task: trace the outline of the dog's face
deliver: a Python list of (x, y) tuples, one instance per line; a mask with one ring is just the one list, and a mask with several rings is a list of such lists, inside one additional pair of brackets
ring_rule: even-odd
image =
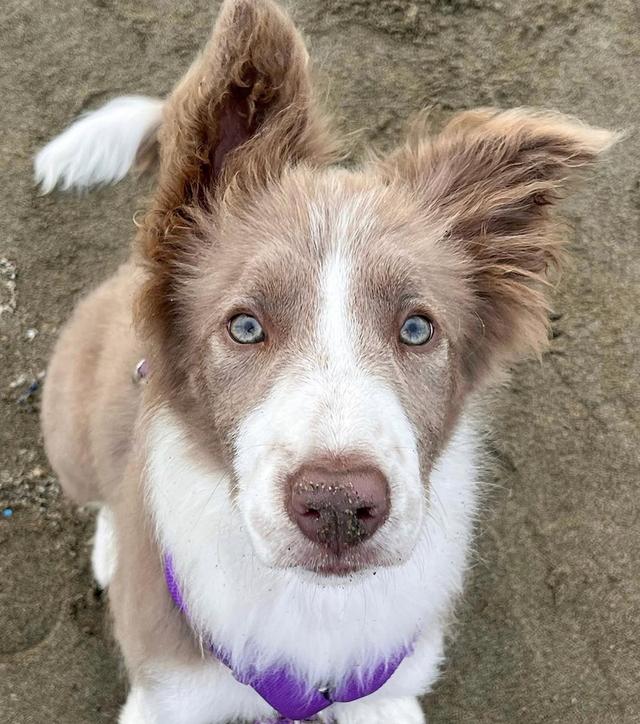
[(171, 97), (163, 129), (160, 189), (143, 234), (150, 274), (141, 312), (157, 343), (154, 359), (161, 397), (180, 408), (201, 450), (225, 465), (233, 482), (229, 490), (257, 553), (269, 567), (301, 567), (329, 575), (402, 562), (410, 555), (429, 513), (429, 475), (468, 394), (501, 365), (531, 348), (540, 349), (546, 338), (546, 307), (539, 286), (558, 254), (547, 211), (568, 171), (588, 164), (609, 141), (609, 135), (554, 116), (486, 111), (460, 115), (437, 138), (417, 140), (385, 160), (351, 173), (327, 167), (333, 146), (311, 100), (303, 45), (288, 20), (270, 5), (239, 3), (220, 20), (211, 45)]
[[(470, 306), (471, 291), (460, 273), (464, 261), (442, 241), (443, 229), (430, 223), (407, 191), (384, 185), (381, 176), (333, 171), (318, 173), (300, 170), (286, 174), (244, 205), (241, 216), (230, 214), (208, 232), (216, 242), (203, 248), (190, 282), (188, 310), (192, 389), (212, 437), (222, 442), (237, 485), (237, 502), (259, 555), (271, 565), (298, 565), (331, 572), (402, 562), (413, 549), (424, 514), (430, 468), (448, 431), (463, 384), (459, 361), (460, 325), (469, 323), (461, 312)], [(303, 484), (348, 487), (350, 474), (363, 470), (380, 479), (377, 490), (337, 490), (337, 502), (311, 493), (306, 516), (324, 516), (326, 520), (301, 525), (293, 506)], [(344, 514), (343, 492), (362, 498), (353, 515)], [(375, 534), (359, 529), (366, 515)]]

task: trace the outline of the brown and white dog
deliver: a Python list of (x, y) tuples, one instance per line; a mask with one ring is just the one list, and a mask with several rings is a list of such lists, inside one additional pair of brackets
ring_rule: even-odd
[[(331, 704), (318, 719), (346, 724), (416, 724), (425, 721), (417, 698), (436, 680), (452, 606), (463, 582), (478, 495), (478, 396), (522, 355), (539, 352), (547, 342), (546, 277), (560, 258), (561, 242), (549, 213), (576, 172), (590, 165), (613, 140), (612, 134), (553, 113), (483, 109), (457, 114), (437, 136), (418, 130), (396, 152), (348, 171), (335, 166), (339, 148), (314, 100), (304, 44), (289, 19), (269, 0), (226, 0), (209, 44), (166, 102), (138, 97), (118, 99), (81, 119), (37, 155), (36, 174), (45, 191), (117, 181), (141, 155), (159, 154), (158, 184), (131, 260), (79, 305), (57, 343), (44, 391), (43, 424), (47, 453), (65, 491), (80, 503), (100, 502), (93, 561), (97, 581), (108, 590), (113, 619), (132, 685), (121, 723), (215, 724), (233, 720), (270, 721), (279, 712), (231, 672), (284, 664), (311, 687), (336, 686), (346, 677), (403, 649), (407, 654), (381, 689), (350, 702)], [(182, 612), (169, 595), (164, 569), (168, 555), (186, 607)], [(150, 373), (137, 385), (130, 374), (142, 358)], [(227, 651), (227, 666), (210, 653), (210, 641)]]

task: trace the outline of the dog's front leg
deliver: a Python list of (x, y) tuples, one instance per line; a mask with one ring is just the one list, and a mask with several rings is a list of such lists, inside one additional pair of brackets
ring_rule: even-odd
[(338, 724), (426, 724), (426, 719), (418, 700), (415, 696), (391, 699), (376, 699), (369, 701), (363, 701), (337, 705), (331, 708), (331, 713)]
[(119, 724), (225, 724), (239, 719), (252, 722), (269, 721), (273, 716), (273, 710), (258, 694), (249, 687), (238, 682), (226, 668), (216, 662), (210, 662), (194, 667), (158, 668), (133, 682), (129, 695), (119, 717)]
[(118, 720), (119, 724), (156, 724), (156, 719), (153, 714), (148, 711), (145, 702), (145, 691), (142, 687), (134, 686), (131, 690)]

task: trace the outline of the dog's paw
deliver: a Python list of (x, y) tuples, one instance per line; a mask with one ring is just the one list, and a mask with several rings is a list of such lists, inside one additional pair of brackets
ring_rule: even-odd
[(103, 590), (107, 588), (113, 576), (115, 569), (117, 557), (116, 535), (110, 509), (105, 506), (100, 509), (96, 519), (96, 528), (92, 556), (92, 565), (94, 576), (99, 586)]
[(332, 707), (332, 713), (337, 724), (426, 724), (426, 719), (418, 700), (412, 696), (406, 698), (374, 700), (369, 702), (353, 702)]
[(152, 724), (156, 720), (149, 716), (145, 709), (144, 702), (144, 697), (143, 690), (135, 686), (131, 690), (128, 696), (125, 704), (120, 713), (118, 724)]

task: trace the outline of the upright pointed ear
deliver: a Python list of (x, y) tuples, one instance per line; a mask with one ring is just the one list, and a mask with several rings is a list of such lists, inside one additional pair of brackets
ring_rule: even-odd
[(299, 33), (284, 12), (272, 0), (225, 0), (210, 40), (200, 56), (169, 98), (160, 135), (161, 166), (159, 180), (166, 212), (191, 205), (208, 205), (225, 190), (226, 183), (240, 170), (244, 169), (247, 176), (246, 183), (259, 182), (262, 175), (277, 175), (283, 165), (302, 160), (312, 163), (322, 163), (332, 156), (335, 149), (324, 118), (315, 107), (308, 67), (308, 54)]
[(160, 165), (156, 195), (140, 231), (141, 251), (149, 272), (148, 282), (141, 298), (139, 314), (142, 319), (167, 317), (180, 272), (193, 257), (193, 245), (198, 243), (198, 220), (215, 209), (230, 191), (249, 193), (280, 174), (286, 166), (302, 162), (319, 166), (335, 159), (337, 149), (325, 118), (316, 107), (309, 74), (308, 55), (300, 35), (287, 15), (271, 0), (225, 0), (211, 38), (204, 50), (168, 99), (159, 133)]
[(502, 112), (490, 108), (460, 113), (434, 138), (413, 136), (407, 145), (382, 162), (382, 173), (391, 181), (410, 185), (430, 217), (448, 231), (441, 243), (450, 245), (461, 255), (473, 296), (466, 336), (461, 347), (469, 377), (481, 376), (497, 364), (508, 362), (530, 352), (540, 353), (548, 342), (548, 304), (545, 294), (550, 271), (557, 268), (562, 256), (562, 237), (553, 221), (553, 207), (566, 193), (574, 176), (594, 163), (597, 157), (617, 139), (610, 131), (589, 127), (559, 114), (518, 109)]

